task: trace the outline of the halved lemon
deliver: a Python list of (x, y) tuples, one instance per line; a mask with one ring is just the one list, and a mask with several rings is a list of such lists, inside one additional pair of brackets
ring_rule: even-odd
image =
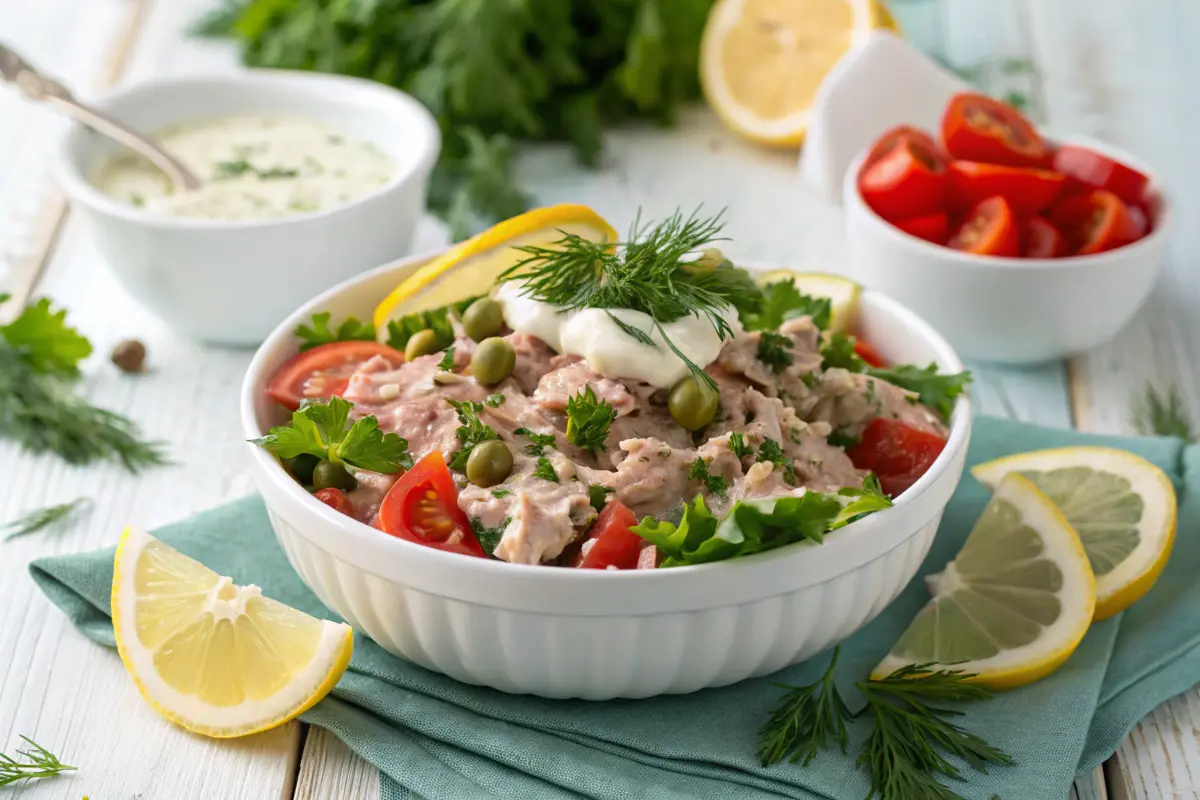
[(161, 715), (193, 732), (220, 738), (243, 736), (278, 726), (310, 708), (330, 691), (347, 668), (352, 652), (352, 630), (345, 624), (321, 620), (263, 596), (257, 586), (239, 586), (146, 533), (126, 529), (115, 554), (111, 609), (118, 652), (143, 696)]
[(859, 297), (862, 291), (862, 286), (845, 277), (831, 274), (799, 272), (783, 269), (766, 273), (759, 278), (760, 285), (792, 278), (796, 287), (801, 293), (816, 297), (828, 297), (831, 301), (831, 314), (830, 331), (834, 333), (843, 333), (853, 328), (857, 320)]
[(561, 204), (536, 209), (506, 220), (450, 249), (409, 276), (378, 305), (374, 314), (375, 327), (384, 335), (388, 321), (416, 312), (449, 305), (490, 290), (501, 273), (527, 256), (514, 248), (522, 246), (551, 247), (567, 233), (600, 242), (617, 240), (618, 235), (609, 223), (586, 205)]
[(809, 112), (821, 82), (846, 52), (876, 29), (897, 30), (891, 15), (875, 0), (718, 0), (708, 18), (701, 44), (701, 82), (709, 104), (728, 126), (751, 140), (770, 145), (791, 146), (801, 143), (808, 125)]
[(1172, 482), (1162, 470), (1139, 456), (1118, 449), (1102, 447), (1072, 447), (1028, 452), (1002, 458), (972, 467), (972, 474), (985, 485), (995, 488), (1008, 473), (1017, 472), (1032, 481), (1058, 506), (1078, 534), (1095, 573), (1097, 589), (1096, 621), (1105, 619), (1132, 605), (1152, 587), (1169, 559), (1175, 537), (1177, 504)]
[(879, 678), (905, 665), (928, 663), (977, 675), (973, 680), (996, 689), (1011, 688), (1040, 679), (1061, 665), (1074, 651), (1089, 627), (1095, 608), (1095, 580), (1078, 537), (1056, 506), (1030, 480), (1011, 474), (1002, 481), (959, 552), (942, 573), (926, 578), (932, 597), (871, 676)]

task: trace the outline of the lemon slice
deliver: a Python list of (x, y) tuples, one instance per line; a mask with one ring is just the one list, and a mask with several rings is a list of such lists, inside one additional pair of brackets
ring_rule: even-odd
[(1174, 489), (1168, 476), (1152, 463), (1123, 450), (1101, 447), (1073, 447), (1021, 453), (975, 466), (971, 473), (983, 484), (995, 488), (1009, 472), (1018, 472), (1036, 484), (1061, 510), (1080, 537), (1096, 577), (1097, 591), (1096, 620), (1103, 620), (1132, 605), (1150, 589), (1162, 571), (1170, 555), (1175, 537), (1177, 507)]
[(801, 293), (816, 297), (828, 297), (831, 301), (831, 314), (830, 331), (834, 333), (843, 333), (853, 328), (857, 320), (859, 298), (862, 288), (859, 284), (845, 277), (831, 274), (798, 272), (783, 269), (769, 272), (759, 277), (759, 285), (792, 278), (796, 287)]
[(220, 738), (248, 735), (280, 725), (311, 707), (329, 692), (347, 668), (352, 652), (352, 632), (349, 626), (315, 618), (261, 595), (258, 586), (239, 586), (147, 534), (126, 529), (115, 554), (111, 609), (118, 652), (143, 696), (161, 715), (193, 732)]
[(821, 82), (839, 60), (853, 46), (860, 43), (874, 29), (897, 30), (894, 20), (876, 0), (719, 0), (710, 12), (701, 43), (701, 82), (709, 104), (728, 126), (751, 140), (770, 145), (791, 146), (801, 143), (808, 125), (810, 109)]
[(410, 275), (377, 306), (373, 317), (376, 327), (383, 336), (388, 321), (419, 311), (445, 306), (490, 291), (501, 273), (527, 256), (513, 248), (521, 246), (550, 247), (567, 232), (594, 241), (616, 241), (618, 235), (611, 225), (589, 207), (575, 204), (561, 204), (532, 210), (504, 221), (454, 247)]
[(1010, 688), (1037, 680), (1053, 671), (1073, 653), (1092, 620), (1095, 606), (1095, 581), (1077, 534), (1052, 502), (1033, 483), (1019, 475), (1010, 475), (1002, 481), (958, 554), (940, 575), (926, 577), (933, 598), (920, 612), (885, 659), (876, 667), (872, 677), (881, 677), (904, 665), (928, 663), (976, 674), (974, 680), (997, 689)]

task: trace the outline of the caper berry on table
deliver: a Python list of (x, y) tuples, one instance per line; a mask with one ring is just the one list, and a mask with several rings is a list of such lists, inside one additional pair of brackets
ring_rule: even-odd
[(462, 322), (464, 330), (469, 337), (477, 342), (496, 335), (502, 328), (504, 324), (503, 308), (499, 302), (489, 297), (482, 297), (470, 305), (463, 314)]
[(142, 371), (146, 355), (145, 345), (141, 341), (134, 339), (127, 339), (118, 343), (114, 348), (111, 354), (111, 362), (124, 372), (131, 373)]
[(335, 488), (345, 490), (355, 489), (358, 481), (348, 472), (344, 466), (322, 459), (313, 470), (312, 479), (312, 484), (315, 489)]
[(504, 481), (512, 471), (513, 459), (511, 451), (504, 442), (497, 440), (488, 440), (475, 445), (468, 457), (465, 471), (469, 482), (481, 487), (489, 487)]
[(430, 329), (424, 329), (413, 334), (409, 339), (405, 347), (404, 355), (406, 360), (411, 361), (421, 356), (433, 354), (440, 350), (437, 333)]
[(709, 424), (715, 416), (719, 399), (718, 395), (707, 386), (698, 382), (693, 377), (689, 376), (679, 381), (671, 390), (668, 399), (668, 410), (677, 423), (689, 431), (696, 431)]
[(478, 344), (471, 358), (471, 373), (480, 384), (488, 386), (500, 383), (511, 375), (515, 365), (516, 355), (514, 347), (504, 339), (497, 337), (491, 337), (484, 340)]

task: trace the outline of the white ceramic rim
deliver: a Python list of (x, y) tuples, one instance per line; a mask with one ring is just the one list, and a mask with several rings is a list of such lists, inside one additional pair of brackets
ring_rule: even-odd
[(1157, 174), (1137, 157), (1115, 146), (1089, 137), (1072, 136), (1060, 139), (1045, 137), (1054, 144), (1068, 144), (1086, 147), (1137, 169), (1150, 178), (1149, 187), (1157, 196), (1158, 203), (1156, 224), (1145, 237), (1122, 247), (1095, 254), (1036, 259), (1002, 256), (988, 256), (968, 253), (932, 243), (901, 230), (877, 214), (862, 198), (857, 186), (857, 176), (871, 148), (864, 148), (851, 163), (843, 177), (843, 202), (853, 203), (877, 230), (881, 230), (901, 247), (909, 247), (934, 257), (970, 268), (1002, 266), (1006, 269), (1039, 270), (1095, 266), (1103, 266), (1113, 261), (1158, 246), (1159, 240), (1166, 236), (1174, 223), (1173, 203)]
[[(437, 575), (451, 582), (433, 593), (453, 597), (479, 594), (483, 585), (495, 588), (494, 606), (529, 610), (543, 593), (561, 597), (565, 588), (579, 601), (571, 612), (590, 616), (617, 613), (639, 615), (728, 606), (779, 594), (779, 585), (790, 591), (825, 582), (869, 562), (900, 546), (943, 510), (950, 493), (940, 502), (931, 503), (924, 518), (913, 521), (907, 511), (921, 502), (944, 477), (957, 482), (958, 476), (946, 475), (963, 461), (971, 427), (971, 402), (966, 392), (958, 398), (951, 419), (947, 444), (931, 468), (889, 508), (827, 535), (821, 545), (802, 543), (729, 561), (659, 570), (598, 571), (559, 569), (463, 557), (388, 536), (321, 503), (297, 484), (274, 457), (255, 445), (248, 444), (258, 474), (268, 482), (267, 492), (283, 498), (291, 508), (267, 503), (273, 511), (287, 518), (289, 510), (315, 516), (324, 528), (305, 529), (301, 520), (287, 520), (298, 532), (316, 546), (385, 581), (413, 582), (387, 573), (388, 561), (402, 560), (404, 572), (421, 576), (423, 584), (437, 584)], [(245, 438), (249, 440), (265, 435), (254, 409), (267, 381), (270, 354), (296, 327), (333, 298), (378, 275), (436, 255), (429, 252), (388, 264), (350, 279), (311, 300), (284, 321), (264, 341), (251, 362), (243, 382), (240, 408)], [(957, 373), (965, 368), (951, 346), (920, 317), (896, 301), (869, 290), (862, 293), (861, 302), (880, 305), (930, 345), (943, 367)], [(799, 563), (814, 557), (813, 548), (819, 548), (822, 569), (806, 576), (798, 573)], [(758, 270), (780, 266), (751, 262), (743, 265)], [(548, 605), (532, 613), (565, 613)], [(330, 531), (336, 529), (338, 541), (333, 542)]]
[(362, 104), (368, 112), (377, 107), (398, 111), (410, 118), (409, 124), (419, 137), (420, 151), (405, 169), (398, 169), (391, 179), (363, 196), (320, 210), (276, 218), (239, 220), (168, 216), (146, 211), (114, 199), (95, 187), (78, 167), (73, 152), (83, 145), (82, 138), (91, 132), (84, 125), (74, 124), (60, 142), (55, 163), (55, 176), (68, 195), (101, 213), (152, 228), (188, 230), (230, 230), (284, 228), (342, 214), (391, 192), (432, 169), (441, 149), (441, 133), (435, 118), (420, 102), (406, 93), (380, 83), (348, 76), (291, 70), (249, 69), (226, 75), (178, 77), (139, 82), (89, 101), (99, 110), (110, 112), (115, 105), (148, 102), (140, 97), (168, 90), (186, 92), (197, 88), (235, 85), (235, 91), (268, 93), (281, 87), (312, 92), (314, 99), (345, 86), (364, 97), (371, 96), (378, 106)]

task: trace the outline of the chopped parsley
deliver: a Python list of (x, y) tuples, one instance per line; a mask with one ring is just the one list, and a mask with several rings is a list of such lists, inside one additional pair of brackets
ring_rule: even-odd
[(616, 490), (602, 484), (590, 484), (588, 487), (589, 500), (590, 504), (597, 512), (602, 511), (607, 501), (608, 495), (612, 494)]
[(495, 489), (497, 490), (492, 490), (491, 494), (498, 499), (502, 499), (510, 495), (512, 491), (505, 489)]
[(478, 518), (471, 518), (470, 522), (472, 530), (485, 553), (490, 557), (502, 538), (504, 531), (511, 522), (511, 518), (505, 518), (501, 524), (491, 528), (486, 528)]
[(781, 470), (785, 482), (794, 487), (796, 480), (793, 462), (783, 451), (779, 443), (772, 439), (766, 437), (758, 449), (757, 462), (768, 462), (773, 464), (777, 470)]
[(566, 437), (569, 442), (592, 453), (606, 449), (604, 444), (611, 422), (617, 418), (617, 411), (606, 401), (597, 399), (590, 385), (576, 396), (568, 398)]
[(689, 475), (690, 480), (703, 482), (708, 491), (713, 494), (724, 494), (728, 489), (728, 482), (724, 477), (709, 474), (708, 465), (702, 458), (698, 458), (690, 464)]
[(329, 324), (331, 317), (330, 311), (312, 314), (311, 323), (298, 325), (294, 332), (301, 341), (299, 348), (301, 352), (326, 344), (344, 341), (375, 341), (377, 332), (372, 324), (359, 321), (355, 316), (348, 316), (337, 328), (331, 328)]
[(293, 413), (290, 425), (272, 427), (267, 436), (252, 441), (282, 459), (292, 458), (306, 453), (338, 465), (347, 464), (361, 469), (390, 474), (413, 466), (407, 441), (394, 433), (382, 433), (374, 416), (361, 417), (349, 425), (349, 413), (354, 404), (336, 396), (325, 402), (307, 400)]
[(730, 433), (729, 448), (737, 458), (741, 459), (754, 453), (754, 448), (746, 443), (743, 433), (739, 432)]
[(557, 483), (560, 482), (552, 464), (548, 458), (543, 456), (538, 458), (533, 476)]
[(846, 369), (851, 372), (861, 372), (865, 370), (866, 364), (855, 352), (856, 337), (838, 333), (829, 337), (821, 350), (823, 369), (838, 368)]
[(480, 420), (478, 415), (483, 409), (483, 404), (470, 401), (456, 401), (446, 397), (446, 402), (455, 408), (461, 425), (455, 432), (461, 447), (451, 458), (448, 463), (450, 469), (463, 472), (472, 449), (481, 442), (500, 438), (495, 430)]
[(455, 348), (452, 344), (444, 350), (442, 359), (437, 364), (437, 369), (444, 371), (452, 371), (455, 364)]
[(857, 445), (860, 441), (860, 437), (849, 435), (843, 428), (839, 428), (833, 430), (827, 438), (828, 443), (833, 446), (848, 449)]
[(811, 317), (816, 327), (823, 330), (829, 327), (831, 316), (831, 299), (807, 296), (797, 289), (793, 278), (788, 278), (783, 280), (769, 283), (763, 288), (763, 296), (760, 308), (754, 313), (745, 313), (741, 315), (741, 321), (746, 330), (776, 330), (787, 320), (807, 315)]
[(487, 396), (484, 402), (488, 406), (494, 408), (504, 404), (506, 397), (503, 393), (494, 393)]
[(546, 447), (557, 448), (554, 434), (539, 434), (525, 427), (514, 429), (514, 434), (519, 435), (523, 435), (531, 440), (531, 444), (526, 445), (526, 451), (533, 456), (543, 456)]
[(770, 331), (762, 331), (760, 337), (756, 352), (757, 358), (778, 374), (793, 363), (792, 349), (794, 344), (790, 337)]

